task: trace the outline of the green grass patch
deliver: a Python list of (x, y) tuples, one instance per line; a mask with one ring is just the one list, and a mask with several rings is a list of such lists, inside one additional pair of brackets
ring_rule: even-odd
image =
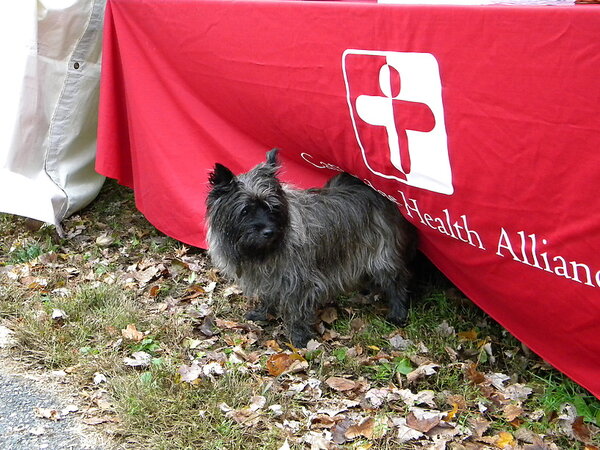
[(578, 415), (582, 416), (586, 422), (593, 423), (600, 427), (600, 401), (584, 389), (565, 376), (557, 372), (552, 371), (544, 376), (535, 375), (535, 377), (540, 384), (542, 392), (537, 401), (542, 408), (547, 411), (559, 411), (565, 403), (575, 406)]
[(213, 382), (205, 381), (193, 385), (177, 382), (174, 375), (175, 367), (163, 367), (141, 374), (134, 373), (116, 377), (109, 382), (117, 410), (125, 421), (125, 438), (127, 442), (152, 448), (205, 449), (220, 449), (277, 448), (284, 439), (277, 428), (266, 428), (260, 425), (251, 432), (245, 427), (226, 417), (221, 409), (223, 403), (232, 408), (241, 408), (247, 405), (250, 398), (258, 393), (255, 379), (232, 369)]

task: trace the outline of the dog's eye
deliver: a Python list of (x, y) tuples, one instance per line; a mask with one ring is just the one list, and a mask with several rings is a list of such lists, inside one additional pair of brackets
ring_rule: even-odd
[(241, 216), (245, 216), (247, 215), (249, 211), (249, 207), (247, 206), (245, 206), (241, 211)]

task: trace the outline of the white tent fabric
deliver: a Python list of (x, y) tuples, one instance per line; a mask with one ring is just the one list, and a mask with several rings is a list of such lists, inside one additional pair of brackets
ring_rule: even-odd
[(3, 6), (4, 11), (0, 16), (0, 53), (3, 63), (0, 101), (0, 212), (16, 214), (54, 224), (60, 229), (60, 222), (66, 217), (85, 206), (95, 198), (105, 179), (94, 171), (95, 156), (102, 24), (106, 0), (18, 0)]

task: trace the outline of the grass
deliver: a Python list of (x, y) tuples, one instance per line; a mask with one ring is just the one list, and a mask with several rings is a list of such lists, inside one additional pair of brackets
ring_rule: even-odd
[[(74, 294), (66, 297), (58, 296), (36, 295), (29, 299), (26, 310), (21, 309), (19, 316), (20, 326), (15, 329), (21, 357), (31, 362), (48, 369), (57, 369), (85, 363), (91, 358), (107, 356), (110, 351), (106, 349), (107, 344), (120, 334), (120, 329), (125, 328), (128, 323), (140, 323), (146, 315), (123, 291), (115, 287), (100, 286), (77, 289)], [(64, 318), (52, 319), (52, 313), (57, 310), (64, 311)], [(14, 297), (2, 297), (3, 305), (14, 301)]]
[(128, 443), (153, 448), (187, 448), (225, 449), (263, 448), (278, 441), (272, 439), (278, 435), (271, 432), (262, 433), (255, 436), (248, 436), (247, 431), (232, 420), (224, 418), (219, 406), (223, 402), (232, 407), (242, 407), (253, 394), (254, 384), (252, 379), (242, 374), (232, 371), (214, 383), (203, 383), (194, 387), (175, 382), (172, 375), (173, 371), (164, 366), (149, 371), (150, 377), (134, 376), (122, 376), (113, 380), (112, 385), (120, 416), (125, 418), (125, 425), (130, 431), (123, 436)]
[(578, 414), (583, 416), (584, 420), (591, 423), (600, 424), (600, 402), (592, 395), (571, 380), (559, 373), (552, 371), (544, 377), (536, 376), (537, 379), (543, 391), (538, 400), (541, 407), (547, 411), (557, 411), (565, 404), (572, 404), (576, 409)]
[[(202, 250), (188, 248), (156, 231), (134, 208), (130, 191), (108, 181), (96, 202), (64, 224), (70, 239), (58, 239), (47, 226), (33, 232), (25, 227), (25, 219), (0, 214), (0, 270), (0, 279), (0, 324), (12, 329), (18, 342), (11, 354), (24, 364), (48, 370), (65, 370), (91, 407), (86, 414), (105, 417), (117, 444), (125, 448), (279, 449), (287, 437), (291, 448), (305, 448), (308, 434), (331, 437), (335, 426), (318, 409), (337, 408), (350, 401), (358, 402), (333, 420), (339, 424), (344, 419), (357, 423), (369, 416), (389, 431), (380, 437), (359, 435), (336, 448), (417, 448), (428, 442), (400, 443), (388, 420), (406, 416), (412, 408), (394, 397), (375, 409), (363, 405), (366, 389), (403, 389), (413, 393), (432, 392), (433, 409), (446, 413), (456, 408), (453, 423), (469, 428), (477, 418), (491, 422), (485, 436), (491, 449), (501, 432), (515, 437), (519, 428), (532, 431), (547, 445), (581, 449), (585, 445), (561, 428), (559, 418), (564, 404), (572, 404), (591, 432), (587, 445), (600, 445), (594, 424), (600, 425), (600, 401), (522, 347), (510, 334), (446, 282), (424, 277), (406, 329), (399, 330), (384, 320), (385, 305), (367, 303), (362, 295), (343, 297), (335, 307), (338, 316), (317, 348), (296, 356), (307, 364), (299, 373), (272, 375), (266, 365), (274, 353), (298, 355), (287, 348), (278, 322), (262, 328), (245, 326), (247, 299), (227, 291), (228, 284), (212, 271)], [(518, 383), (530, 387), (533, 393), (517, 404), (524, 411), (514, 420), (508, 420), (494, 389), (473, 380), (479, 375), (500, 372), (510, 378), (507, 384)], [(194, 361), (203, 369), (214, 362), (224, 373), (204, 375), (187, 382), (181, 372)], [(344, 377), (357, 382), (356, 390), (339, 392), (325, 385), (328, 377)], [(407, 375), (428, 362), (437, 364), (435, 372), (409, 382)], [(146, 366), (133, 367), (123, 362), (137, 352), (147, 352), (151, 362)], [(263, 396), (266, 404), (251, 412), (252, 398)], [(485, 445), (463, 436), (453, 444)], [(406, 347), (394, 348), (390, 342), (399, 335)], [(100, 372), (107, 380), (97, 384), (93, 379)], [(128, 326), (133, 326), (139, 335), (127, 335)], [(111, 240), (98, 240), (98, 236), (111, 236)]]

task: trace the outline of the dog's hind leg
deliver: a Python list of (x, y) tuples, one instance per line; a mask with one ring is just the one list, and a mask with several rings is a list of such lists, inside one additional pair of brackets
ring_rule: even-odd
[(394, 276), (389, 275), (376, 277), (374, 281), (378, 286), (381, 292), (387, 300), (389, 305), (389, 311), (386, 319), (390, 322), (398, 326), (402, 327), (406, 325), (408, 317), (408, 308), (409, 304), (407, 287), (408, 281), (406, 278), (399, 275)]
[(403, 327), (407, 324), (408, 318), (408, 301), (407, 290), (402, 288), (394, 288), (396, 289), (391, 289), (386, 292), (388, 299), (390, 309), (386, 318), (389, 322), (393, 323), (398, 326)]

